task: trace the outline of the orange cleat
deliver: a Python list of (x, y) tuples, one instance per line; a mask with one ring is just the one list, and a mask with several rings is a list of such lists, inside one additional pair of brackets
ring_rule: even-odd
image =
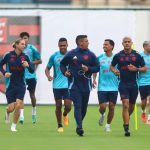
[(63, 127), (59, 127), (57, 130), (59, 133), (64, 132), (64, 131)]
[(146, 123), (147, 122), (146, 113), (143, 112), (141, 115), (141, 119), (143, 123)]
[(63, 117), (64, 125), (67, 126), (68, 126), (69, 122), (69, 120), (68, 115), (64, 116)]

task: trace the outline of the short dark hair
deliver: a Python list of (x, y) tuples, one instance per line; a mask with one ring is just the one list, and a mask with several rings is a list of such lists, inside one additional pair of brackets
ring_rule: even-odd
[(67, 43), (67, 39), (63, 37), (61, 38), (60, 38), (58, 42), (62, 42), (66, 41)]
[(106, 42), (107, 40), (110, 44), (111, 45), (112, 45), (114, 49), (115, 44), (113, 40), (109, 39), (105, 39)]
[(27, 36), (29, 39), (30, 36), (28, 32), (21, 32), (20, 34), (20, 38), (24, 38), (22, 37)]
[(143, 46), (143, 47), (149, 45), (150, 43), (150, 41), (144, 41)]
[(79, 40), (86, 38), (87, 38), (87, 35), (78, 35), (76, 38), (76, 44), (78, 45), (79, 44)]

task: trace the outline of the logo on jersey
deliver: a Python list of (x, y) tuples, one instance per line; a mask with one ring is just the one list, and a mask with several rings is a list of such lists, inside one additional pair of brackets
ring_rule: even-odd
[(83, 58), (85, 60), (89, 60), (89, 56), (88, 55), (84, 55)]

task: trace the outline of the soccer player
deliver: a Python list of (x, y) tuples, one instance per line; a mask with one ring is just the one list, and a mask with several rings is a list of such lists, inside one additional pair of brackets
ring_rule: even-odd
[[(142, 111), (141, 118), (142, 122), (147, 123), (149, 126), (150, 124), (150, 41), (145, 41), (143, 44), (144, 52), (140, 53), (141, 55), (144, 59), (146, 64), (147, 70), (147, 72), (140, 72), (139, 77), (139, 88), (141, 99), (141, 107)], [(148, 102), (148, 119), (146, 116), (146, 106)]]
[[(122, 115), (124, 124), (123, 125), (125, 133), (124, 135), (126, 136), (130, 136), (129, 125), (129, 119), (134, 109), (134, 108), (138, 94), (137, 75), (138, 72), (146, 72), (146, 68), (144, 60), (138, 52), (137, 52), (131, 48), (131, 47), (133, 43), (131, 38), (129, 37), (124, 37), (122, 42), (124, 49), (115, 55), (112, 61), (111, 66), (111, 70), (117, 77), (120, 73), (120, 79), (119, 88), (120, 96), (122, 101), (123, 107)], [(117, 68), (118, 69), (117, 71), (115, 67), (117, 65), (118, 65)]]
[[(6, 117), (5, 115), (6, 122), (9, 122), (10, 117), (10, 113), (14, 111), (13, 122), (11, 126), (11, 131), (15, 132), (16, 131), (16, 125), (19, 118), (20, 113), (20, 109), (23, 104), (23, 100), (24, 96), (26, 90), (24, 80), (24, 76), (25, 68), (27, 68), (31, 74), (32, 72), (33, 74), (34, 70), (27, 55), (24, 54), (23, 51), (26, 45), (25, 41), (21, 39), (20, 39), (15, 42), (13, 48), (14, 46), (15, 50), (9, 52), (5, 54), (5, 55), (1, 61), (0, 64), (0, 71), (2, 72), (6, 79), (6, 95), (8, 106), (8, 107), (6, 110)], [(6, 65), (6, 72), (3, 68), (3, 65)]]
[[(106, 132), (110, 132), (110, 125), (114, 116), (114, 111), (117, 99), (118, 91), (118, 79), (110, 70), (110, 65), (114, 56), (112, 52), (115, 44), (113, 40), (109, 39), (107, 39), (104, 41), (103, 48), (105, 53), (99, 56), (98, 58), (100, 65), (99, 77), (98, 84), (98, 94), (99, 106), (100, 106), (99, 110), (100, 114), (99, 125), (102, 126), (103, 124), (105, 113), (107, 105), (107, 101), (109, 103), (108, 106), (109, 111), (107, 117), (107, 122), (105, 126), (105, 130)], [(97, 84), (96, 79), (97, 75), (96, 73), (94, 74), (93, 75), (93, 82), (94, 88)]]
[[(37, 80), (35, 71), (32, 75), (26, 68), (25, 72), (25, 77), (27, 87), (28, 86), (27, 88), (29, 92), (31, 100), (32, 106), (32, 123), (36, 123), (36, 100), (35, 93)], [(20, 38), (24, 39), (26, 43), (27, 46), (26, 47), (24, 50), (24, 52), (30, 59), (30, 60), (32, 63), (35, 69), (37, 66), (37, 65), (42, 63), (41, 56), (39, 52), (36, 48), (36, 47), (31, 44), (29, 44), (29, 40), (30, 36), (29, 33), (25, 32), (21, 32), (23, 33), (20, 33)], [(24, 108), (21, 109), (20, 119), (20, 123), (23, 124), (24, 122)]]
[[(69, 121), (68, 118), (68, 113), (70, 112), (71, 108), (71, 100), (69, 100), (68, 83), (68, 79), (62, 73), (60, 69), (60, 62), (64, 57), (67, 52), (68, 43), (66, 38), (60, 38), (58, 42), (59, 51), (56, 52), (52, 55), (51, 56), (47, 65), (46, 70), (45, 68), (45, 73), (47, 77), (48, 81), (52, 81), (53, 79), (53, 90), (56, 106), (56, 110), (55, 110), (57, 121), (58, 127), (57, 131), (59, 132), (63, 132), (64, 131), (62, 123), (62, 100), (64, 100), (64, 108), (63, 117), (64, 125), (68, 126)], [(50, 71), (53, 66), (54, 74), (54, 76), (53, 77), (50, 73)]]
[(91, 52), (88, 48), (89, 43), (86, 35), (78, 35), (76, 38), (76, 40), (77, 48), (74, 49), (68, 52), (65, 56), (60, 63), (60, 68), (64, 75), (68, 77), (69, 87), (69, 92), (70, 96), (69, 98), (73, 101), (74, 105), (74, 114), (77, 126), (76, 131), (76, 132), (79, 136), (83, 136), (84, 132), (82, 124), (84, 118), (86, 114), (89, 98), (91, 87), (92, 89), (91, 75), (99, 71), (99, 64), (98, 60), (93, 52)]

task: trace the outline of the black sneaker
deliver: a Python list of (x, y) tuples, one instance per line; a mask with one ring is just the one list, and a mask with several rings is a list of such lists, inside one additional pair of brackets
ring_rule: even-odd
[(131, 136), (130, 135), (130, 132), (128, 130), (127, 133), (126, 131), (124, 135), (127, 137)]
[(131, 136), (130, 135), (129, 129), (129, 125), (127, 124), (125, 124), (123, 125), (125, 133), (124, 135), (127, 137)]
[(81, 128), (76, 128), (76, 132), (79, 136), (83, 136), (84, 132), (85, 131)]

